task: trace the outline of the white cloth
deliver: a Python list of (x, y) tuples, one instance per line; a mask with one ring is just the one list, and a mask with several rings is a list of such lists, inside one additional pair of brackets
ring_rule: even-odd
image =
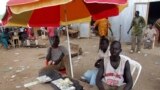
[(46, 31), (45, 27), (41, 27), (40, 30), (45, 31)]
[(127, 60), (128, 59), (123, 58), (125, 57), (120, 57), (120, 63), (117, 69), (114, 69), (111, 64), (110, 61), (110, 57), (108, 57), (107, 60), (104, 60), (104, 78), (102, 80), (103, 82), (110, 86), (120, 86), (124, 85), (124, 77), (123, 79), (124, 72), (125, 64)]
[(24, 28), (22, 26), (20, 29), (20, 32), (24, 32)]

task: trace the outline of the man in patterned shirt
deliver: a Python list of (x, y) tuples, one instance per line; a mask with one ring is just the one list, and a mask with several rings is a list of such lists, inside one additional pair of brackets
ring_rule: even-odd
[(145, 26), (145, 21), (143, 17), (141, 16), (139, 16), (139, 11), (136, 11), (135, 13), (135, 17), (133, 18), (131, 26), (127, 33), (129, 34), (130, 31), (133, 26), (132, 34), (131, 32), (132, 41), (131, 39), (132, 44), (131, 48), (131, 52), (132, 54), (135, 50), (136, 42), (137, 40), (137, 52), (140, 53), (141, 47), (141, 42), (143, 29)]

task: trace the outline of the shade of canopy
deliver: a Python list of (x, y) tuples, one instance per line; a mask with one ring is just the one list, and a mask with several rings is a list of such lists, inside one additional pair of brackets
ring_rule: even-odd
[[(81, 0), (74, 0), (76, 1), (72, 1), (72, 2), (60, 5), (53, 6), (41, 8), (39, 9), (35, 9), (25, 12), (18, 14), (11, 13), (13, 12), (9, 10), (12, 8), (8, 7), (6, 15), (8, 19), (5, 19), (3, 20), (7, 22), (7, 26), (37, 26), (35, 27), (44, 26), (58, 26), (62, 24), (62, 25), (67, 24), (69, 24), (77, 22), (85, 22), (90, 21), (91, 17), (95, 20), (103, 18), (108, 18), (106, 17), (114, 16), (118, 15), (121, 9), (123, 8), (120, 8), (125, 6), (123, 5), (103, 4), (91, 3), (86, 3)], [(9, 15), (7, 15), (8, 12)]]

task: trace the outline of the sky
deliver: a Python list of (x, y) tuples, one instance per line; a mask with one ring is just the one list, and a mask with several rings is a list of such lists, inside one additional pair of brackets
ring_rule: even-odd
[(3, 15), (5, 12), (6, 6), (6, 2), (9, 0), (0, 0), (0, 15)]

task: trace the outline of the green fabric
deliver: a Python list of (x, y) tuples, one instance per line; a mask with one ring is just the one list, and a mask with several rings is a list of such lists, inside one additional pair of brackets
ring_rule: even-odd
[(142, 35), (143, 29), (145, 26), (145, 21), (143, 17), (139, 16), (140, 17), (134, 17), (132, 23), (133, 28), (132, 32), (132, 36), (133, 35), (137, 36)]
[(32, 14), (32, 11), (27, 11), (29, 12), (25, 12), (18, 14), (12, 14), (12, 16), (9, 20), (7, 24), (4, 26), (22, 26), (26, 27), (28, 24), (30, 18)]

